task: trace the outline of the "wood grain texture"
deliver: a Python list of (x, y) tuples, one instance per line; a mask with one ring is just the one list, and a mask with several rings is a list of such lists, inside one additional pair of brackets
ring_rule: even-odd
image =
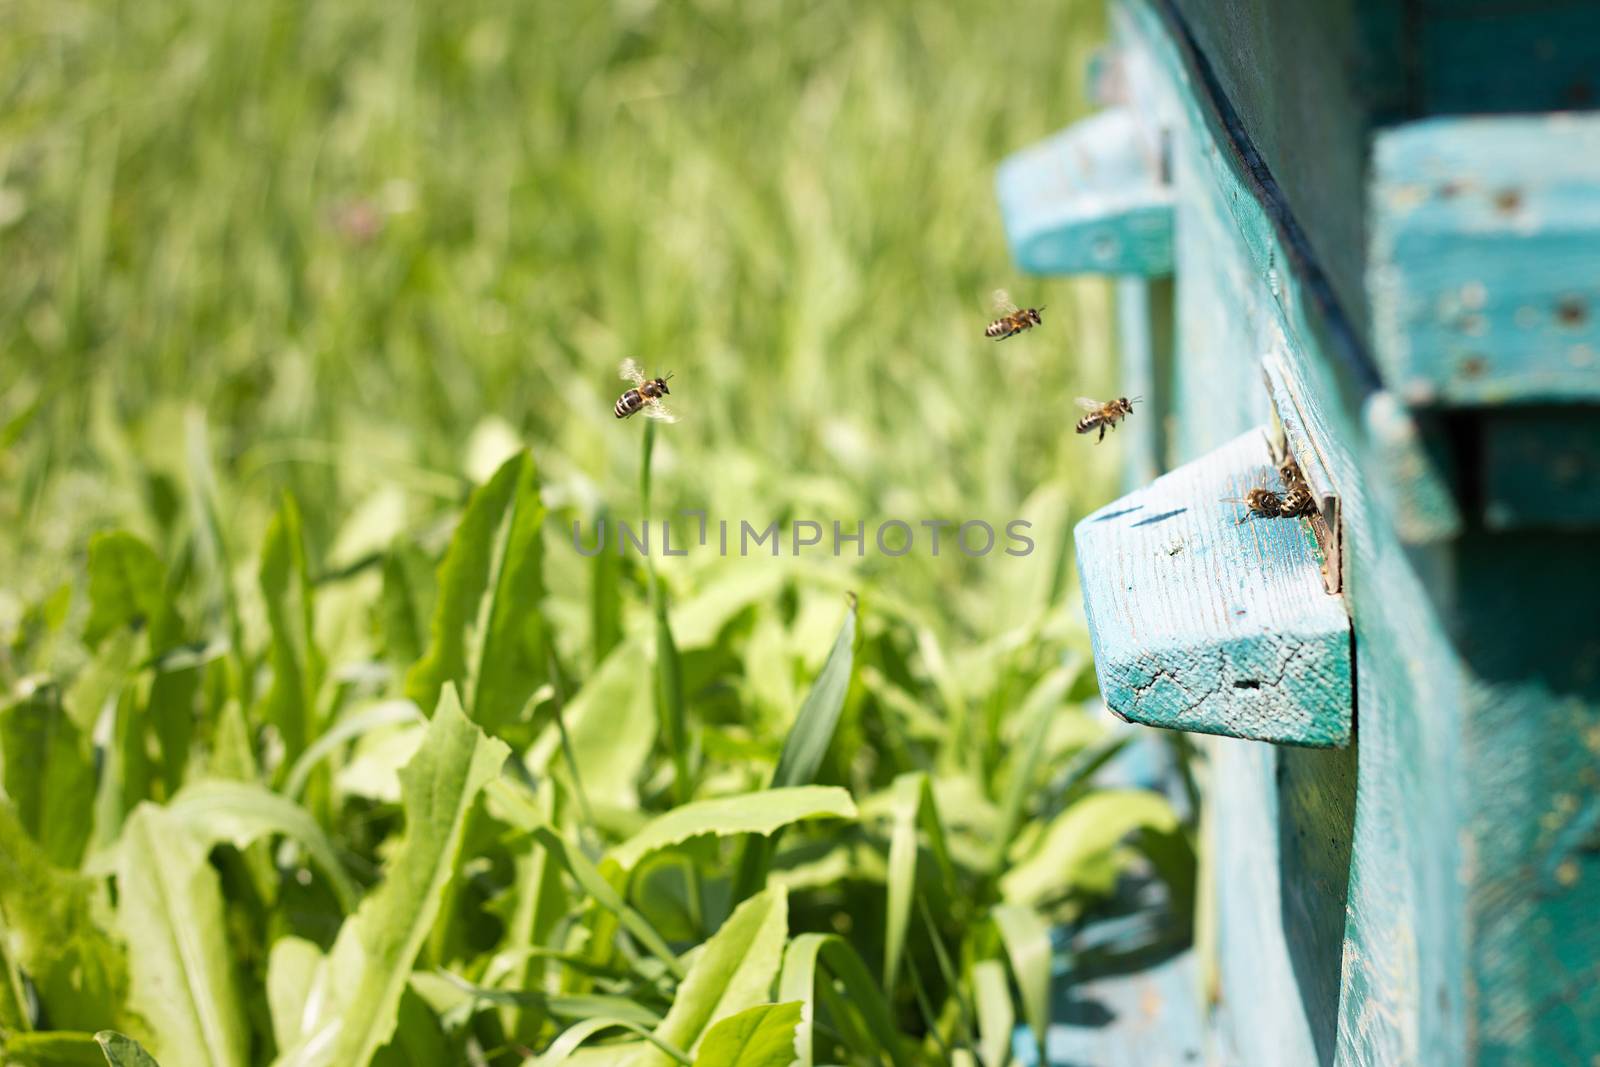
[(1391, 385), (1409, 405), (1479, 405), (1600, 399), (1600, 114), (1432, 119), (1384, 130), (1376, 135), (1370, 196), (1372, 237), (1369, 264), (1375, 352)]
[(1112, 108), (1078, 122), (1050, 138), (1007, 158), (997, 170), (996, 190), (1012, 255), (1022, 269), (1045, 275), (1091, 273), (1157, 276), (1172, 272), (1172, 195), (1160, 172), (1159, 145), (1147, 140), (1148, 130), (1128, 108)]
[(1173, 345), (1173, 279), (1130, 277), (1119, 278), (1116, 283), (1117, 329), (1120, 364), (1121, 396), (1142, 398), (1136, 406), (1139, 418), (1126, 420), (1116, 431), (1124, 437), (1123, 487), (1126, 492), (1147, 483), (1168, 469), (1167, 423), (1170, 418)]
[(1349, 621), (1339, 600), (1324, 593), (1315, 543), (1304, 519), (1246, 519), (1247, 508), (1226, 498), (1240, 499), (1256, 484), (1279, 487), (1263, 430), (1257, 429), (1089, 515), (1074, 530), (1080, 573), (1101, 692), (1109, 708), (1130, 722), (1234, 737), (1320, 747), (1343, 745), (1350, 739), (1352, 689)]

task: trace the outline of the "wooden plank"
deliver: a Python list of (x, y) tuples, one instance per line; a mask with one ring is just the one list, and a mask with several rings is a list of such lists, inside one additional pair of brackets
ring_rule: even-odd
[(1078, 122), (1045, 141), (1008, 157), (997, 170), (996, 189), (1013, 258), (1026, 271), (1049, 275), (1091, 273), (1157, 276), (1172, 272), (1172, 191), (1162, 176), (1158, 145), (1145, 141), (1146, 128), (1128, 108), (1112, 108)]
[(1316, 543), (1303, 519), (1241, 519), (1248, 510), (1224, 498), (1242, 498), (1256, 484), (1279, 487), (1264, 431), (1258, 428), (1086, 517), (1074, 530), (1087, 617), (1103, 699), (1117, 715), (1141, 724), (1315, 747), (1341, 746), (1350, 740), (1352, 680), (1349, 621), (1340, 600), (1324, 593)]
[(1484, 520), (1489, 528), (1504, 531), (1533, 528), (1580, 528), (1600, 526), (1600, 413), (1590, 409), (1558, 409), (1495, 410), (1482, 421), (1480, 445)]
[(1127, 422), (1118, 432), (1126, 435), (1123, 468), (1123, 487), (1125, 492), (1148, 483), (1168, 468), (1167, 422), (1171, 415), (1173, 322), (1173, 286), (1171, 278), (1154, 279), (1126, 276), (1116, 281), (1117, 326), (1120, 361), (1121, 396), (1140, 397), (1141, 418)]
[(1376, 134), (1371, 189), (1371, 248), (1369, 265), (1375, 352), (1387, 380), (1408, 405), (1483, 405), (1600, 399), (1600, 114), (1432, 119), (1391, 128)]

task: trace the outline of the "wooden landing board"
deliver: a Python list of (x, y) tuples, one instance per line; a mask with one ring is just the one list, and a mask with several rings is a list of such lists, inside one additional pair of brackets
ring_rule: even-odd
[(1145, 126), (1129, 109), (1113, 108), (1078, 122), (1048, 139), (1005, 159), (996, 175), (997, 194), (1014, 261), (1026, 271), (1045, 275), (1090, 273), (1162, 276), (1172, 272), (1172, 189), (1162, 180), (1156, 146), (1145, 144)]
[(1241, 498), (1257, 484), (1281, 492), (1264, 428), (1257, 428), (1086, 517), (1075, 528), (1076, 548), (1096, 667), (1104, 701), (1121, 718), (1147, 725), (1314, 747), (1338, 747), (1350, 742), (1352, 718), (1351, 626), (1341, 598), (1324, 592), (1319, 551), (1306, 519), (1254, 518), (1239, 522), (1248, 509), (1224, 498)]

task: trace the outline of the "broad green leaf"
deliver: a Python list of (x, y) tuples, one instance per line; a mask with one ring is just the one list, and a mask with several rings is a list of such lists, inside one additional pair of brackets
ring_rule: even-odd
[[(834, 1005), (837, 1024), (859, 1018), (864, 1026), (852, 1028), (856, 1051), (872, 1062), (887, 1054), (894, 1067), (907, 1067), (914, 1061), (895, 1025), (894, 1016), (877, 983), (851, 945), (837, 934), (806, 933), (795, 937), (786, 950), (776, 998), (781, 1001), (799, 1000), (802, 1004), (802, 1021), (796, 1033), (796, 1056), (801, 1067), (812, 1067), (818, 997)], [(842, 985), (844, 997), (833, 997), (833, 979)], [(825, 964), (832, 979), (818, 973), (820, 964)]]
[(113, 706), (134, 662), (140, 636), (123, 627), (112, 632), (100, 643), (93, 656), (68, 687), (64, 700), (67, 711), (83, 735), (91, 736), (109, 706)]
[[(533, 1061), (533, 1067), (558, 1067), (572, 1059), (582, 1044), (597, 1033), (610, 1028), (622, 1028), (641, 1035), (670, 1063), (689, 1064), (691, 1059), (683, 1051), (660, 1040), (644, 1027), (631, 1020), (600, 1016), (578, 1022), (561, 1033), (541, 1057)], [(616, 1062), (612, 1057), (624, 1056), (620, 1047), (614, 1049), (608, 1048), (607, 1061)]]
[(1086, 877), (1099, 873), (1096, 868), (1127, 834), (1144, 828), (1167, 833), (1178, 827), (1178, 820), (1167, 799), (1158, 793), (1139, 790), (1108, 790), (1088, 794), (1053, 818), (1038, 845), (1000, 880), (1004, 899), (1017, 904), (1035, 905), (1067, 894), (1084, 883)]
[(853, 819), (858, 814), (847, 790), (834, 786), (803, 786), (767, 790), (694, 802), (676, 808), (654, 819), (627, 841), (612, 850), (611, 857), (624, 869), (631, 869), (647, 854), (703, 834), (722, 836), (744, 833), (769, 834), (794, 822), (822, 818)]
[(175, 620), (171, 614), (164, 589), (165, 571), (155, 552), (136, 536), (121, 530), (97, 534), (89, 541), (88, 560), (90, 611), (85, 627), (84, 642), (94, 649), (108, 636), (122, 628), (148, 629), (151, 635), (150, 653), (162, 651), (175, 636)]
[[(788, 930), (787, 892), (776, 886), (742, 902), (720, 929), (699, 950), (666, 1016), (654, 1031), (655, 1038), (693, 1054), (709, 1028), (716, 1022), (765, 1001), (778, 974)], [(629, 1060), (629, 1067), (668, 1067), (674, 1060), (655, 1047), (640, 1050)]]
[[(455, 682), (472, 720), (497, 733), (515, 722), (532, 693), (548, 680), (549, 657), (542, 611), (544, 588), (541, 531), (545, 515), (533, 458), (523, 451), (505, 462), (490, 481), (473, 493), (438, 571), (438, 596), (430, 628), (428, 651), (407, 676), (407, 695), (422, 708), (434, 706), (443, 683)], [(518, 733), (531, 741), (537, 724), (526, 724)]]
[(78, 867), (92, 827), (95, 778), (88, 744), (60, 704), (60, 690), (51, 684), (36, 688), (27, 698), (0, 711), (0, 785), (11, 798), (24, 828), (41, 844), (48, 859), (57, 866), (69, 869)]
[(7, 1067), (105, 1067), (107, 1060), (93, 1034), (74, 1031), (46, 1031), (0, 1033), (0, 1062)]
[(148, 803), (137, 806), (125, 824), (117, 855), (118, 920), (129, 951), (130, 1005), (150, 1026), (155, 1054), (170, 1066), (241, 1067), (248, 1063), (249, 1031), (228, 944), (219, 879), (208, 861), (209, 846), (169, 811)]
[(314, 606), (299, 512), (292, 496), (286, 494), (266, 533), (259, 573), (259, 582), (271, 632), (270, 657), (272, 682), (265, 699), (264, 718), (278, 727), (288, 759), (299, 757), (316, 732), (316, 703), (325, 667), (314, 638)]
[(802, 1002), (794, 1001), (781, 1004), (765, 1004), (746, 1009), (719, 1022), (708, 1031), (693, 1062), (694, 1067), (789, 1067), (795, 1061), (795, 1037), (801, 1018)]
[(1052, 949), (1048, 922), (1031, 908), (1014, 904), (1001, 904), (992, 909), (991, 915), (1005, 947), (1012, 971), (1021, 995), (1024, 1013), (1034, 1037), (1040, 1062), (1046, 1062), (1045, 1049), (1046, 1032), (1048, 1028)]
[(323, 968), (324, 954), (316, 944), (300, 937), (286, 936), (274, 942), (268, 954), (266, 996), (275, 1045), (280, 1049), (289, 1048), (306, 1036), (306, 1021), (317, 1016), (316, 1003), (327, 994), (321, 983), (327, 978)]
[(135, 1040), (123, 1034), (112, 1031), (100, 1031), (93, 1038), (109, 1067), (159, 1067), (157, 1060), (153, 1057)]
[[(659, 728), (650, 686), (640, 684), (641, 640), (633, 639), (617, 645), (561, 711), (585, 793), (593, 804), (631, 810), (639, 805), (637, 782), (654, 746)], [(553, 721), (526, 758), (533, 773), (552, 773), (560, 764), (560, 735)]]
[[(833, 737), (849, 688), (854, 659), (853, 650), (856, 628), (856, 603), (852, 596), (842, 625), (826, 661), (787, 736), (769, 787), (784, 788), (808, 785), (813, 782)], [(776, 832), (769, 837), (748, 839), (743, 850), (734, 884), (733, 900), (742, 900), (765, 886), (767, 872), (781, 834)]]
[(418, 753), (400, 773), (406, 834), (385, 864), (383, 882), (343, 924), (319, 976), (328, 992), (302, 1030), (302, 1040), (281, 1053), (279, 1065), (364, 1067), (394, 1033), (399, 1002), (414, 961), (439, 912), (446, 884), (453, 874), (467, 812), (485, 783), (498, 773), (509, 751), (505, 743), (489, 738), (464, 716), (452, 686), (445, 686)]
[(128, 975), (123, 951), (98, 922), (97, 894), (102, 887), (93, 879), (55, 868), (23, 828), (11, 804), (0, 797), (0, 908), (8, 957), (30, 977), (54, 1027), (90, 1031), (122, 1022)]
[(1003, 1067), (1009, 1058), (1015, 1021), (1013, 1004), (1004, 964), (998, 960), (983, 960), (973, 967), (972, 977), (980, 1039), (980, 1055), (984, 1067)]
[(188, 784), (169, 803), (168, 810), (209, 846), (223, 840), (241, 851), (263, 836), (280, 833), (296, 841), (324, 873), (345, 911), (355, 908), (360, 891), (338, 860), (334, 848), (314, 818), (303, 808), (291, 800), (256, 783), (216, 780)]

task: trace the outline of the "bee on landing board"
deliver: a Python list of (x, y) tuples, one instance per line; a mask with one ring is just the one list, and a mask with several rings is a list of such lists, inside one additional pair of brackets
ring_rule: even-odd
[(991, 322), (986, 328), (985, 336), (992, 339), (1003, 340), (1027, 330), (1042, 323), (1041, 314), (1043, 307), (1019, 309), (1011, 300), (1004, 290), (998, 290), (993, 294), (994, 309), (1000, 313), (1000, 317)]
[(643, 411), (646, 417), (674, 423), (677, 419), (662, 402), (661, 397), (671, 394), (666, 381), (672, 377), (671, 372), (664, 377), (647, 378), (637, 363), (632, 358), (623, 360), (619, 368), (619, 375), (622, 380), (631, 382), (633, 386), (621, 395), (614, 406), (614, 415), (621, 420)]
[(1296, 479), (1288, 485), (1288, 490), (1283, 497), (1280, 506), (1280, 516), (1285, 517), (1298, 517), (1313, 514), (1316, 509), (1314, 499), (1309, 488), (1303, 480)]
[(1131, 399), (1124, 397), (1105, 402), (1085, 397), (1080, 397), (1076, 399), (1077, 406), (1087, 412), (1077, 423), (1075, 429), (1078, 434), (1086, 434), (1098, 428), (1100, 433), (1096, 440), (1097, 445), (1103, 439), (1107, 429), (1113, 429), (1120, 420), (1131, 415), (1133, 402), (1143, 400), (1139, 396)]
[(1248, 509), (1245, 515), (1237, 519), (1236, 526), (1254, 517), (1279, 517), (1283, 515), (1284, 498), (1277, 493), (1262, 486), (1249, 489), (1243, 498), (1225, 498), (1225, 502), (1244, 503)]

